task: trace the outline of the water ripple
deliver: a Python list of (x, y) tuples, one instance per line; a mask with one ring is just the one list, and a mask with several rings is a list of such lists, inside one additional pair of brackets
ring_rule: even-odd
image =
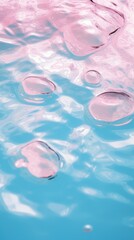
[[(134, 232), (133, 202), (134, 188), (133, 180), (134, 172), (133, 150), (134, 140), (134, 72), (133, 68), (134, 52), (133, 41), (134, 37), (133, 28), (133, 13), (134, 5), (133, 0), (115, 0), (111, 1), (101, 0), (86, 0), (80, 1), (72, 0), (50, 0), (16, 1), (0, 0), (0, 134), (0, 151), (1, 155), (0, 168), (0, 209), (2, 218), (1, 225), (2, 230), (0, 234), (1, 239), (9, 239), (8, 232), (11, 239), (35, 239), (73, 239), (86, 239), (86, 234), (90, 234), (92, 239), (112, 239), (133, 240)], [(3, 230), (8, 224), (8, 231)], [(47, 182), (42, 178), (48, 178)]]

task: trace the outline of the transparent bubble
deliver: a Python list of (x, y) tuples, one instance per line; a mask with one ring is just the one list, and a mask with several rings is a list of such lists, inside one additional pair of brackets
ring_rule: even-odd
[(88, 70), (90, 71), (86, 71), (84, 74), (84, 80), (88, 83), (92, 85), (99, 85), (101, 81), (101, 75), (98, 71), (94, 70)]
[(84, 231), (87, 232), (92, 232), (93, 231), (93, 227), (89, 224), (86, 224), (84, 227)]
[(90, 101), (89, 106), (89, 111), (92, 116), (97, 120), (107, 122), (114, 122), (120, 120), (129, 116), (132, 114), (133, 114), (134, 108), (134, 102), (132, 98), (127, 93), (116, 91), (117, 92), (111, 91), (107, 92), (105, 92), (97, 96)]
[(22, 82), (22, 84), (23, 88), (26, 93), (26, 94), (31, 95), (32, 95), (49, 94), (53, 92), (54, 91), (56, 87), (55, 87), (54, 83), (53, 83), (49, 80), (45, 78), (41, 77), (30, 76), (30, 77), (25, 78)]
[(21, 167), (27, 168), (30, 173), (34, 176), (38, 178), (47, 178), (54, 177), (58, 171), (60, 167), (60, 159), (59, 155), (44, 142), (40, 141), (35, 141), (28, 144), (21, 148), (20, 154), (21, 158), (15, 162), (15, 166), (18, 168), (23, 168)]
[(50, 95), (54, 92), (56, 88), (55, 84), (46, 78), (42, 77), (32, 76), (30, 76), (26, 78), (22, 81), (21, 89), (20, 87), (19, 91), (20, 89), (20, 94), (26, 101), (38, 103), (43, 102), (44, 98), (45, 97)]

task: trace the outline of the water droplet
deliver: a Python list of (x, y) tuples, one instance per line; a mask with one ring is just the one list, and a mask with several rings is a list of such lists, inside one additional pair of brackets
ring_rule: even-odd
[(134, 102), (132, 98), (127, 93), (116, 91), (109, 91), (101, 94), (92, 99), (89, 104), (89, 111), (93, 117), (97, 120), (107, 122), (114, 122), (120, 120), (129, 116), (134, 112)]
[(33, 102), (42, 102), (45, 96), (47, 95), (47, 96), (51, 94), (55, 91), (56, 87), (55, 84), (46, 78), (42, 77), (32, 76), (30, 76), (26, 78), (22, 81), (21, 89), (20, 87), (20, 92), (21, 96), (23, 96), (25, 100)]
[(96, 85), (100, 84), (101, 80), (101, 74), (95, 70), (88, 70), (90, 71), (86, 71), (84, 75), (84, 78), (86, 82), (92, 85)]
[(15, 166), (18, 168), (22, 168), (23, 167), (27, 168), (30, 173), (34, 176), (38, 178), (51, 178), (55, 176), (59, 169), (60, 165), (60, 158), (58, 154), (44, 142), (40, 141), (35, 141), (28, 144), (21, 148), (20, 154), (21, 158), (15, 162)]
[(89, 224), (86, 224), (84, 227), (84, 231), (87, 232), (92, 232), (93, 231), (93, 227)]
[(49, 80), (45, 78), (41, 77), (30, 76), (30, 77), (25, 78), (22, 83), (22, 85), (25, 91), (28, 95), (33, 95), (48, 94), (52, 93), (55, 89), (55, 85)]

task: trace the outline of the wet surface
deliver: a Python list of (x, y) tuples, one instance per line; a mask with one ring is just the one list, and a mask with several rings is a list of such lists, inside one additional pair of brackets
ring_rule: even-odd
[(29, 1), (11, 1), (5, 0), (0, 2), (0, 144), (0, 213), (1, 225), (0, 238), (4, 240), (11, 239), (18, 240), (31, 239), (36, 240), (71, 239), (84, 240), (89, 239), (134, 240), (134, 161), (133, 157), (134, 147), (134, 72), (133, 68), (134, 54), (133, 12), (134, 8), (134, 2), (122, 0), (107, 1), (99, 0), (68, 1), (64, 0), (60, 2), (56, 0), (48, 1), (37, 0)]

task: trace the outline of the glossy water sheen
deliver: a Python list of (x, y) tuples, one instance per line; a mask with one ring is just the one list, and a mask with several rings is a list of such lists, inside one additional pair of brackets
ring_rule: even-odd
[(134, 9), (134, 0), (115, 0), (111, 1), (101, 0), (85, 0), (81, 1), (75, 0), (46, 0), (22, 0), (16, 1), (0, 0), (0, 147), (0, 240), (55, 240), (85, 240), (89, 239), (100, 240), (134, 240), (134, 234), (134, 97), (134, 72), (133, 68), (134, 56), (134, 19), (133, 15)]

